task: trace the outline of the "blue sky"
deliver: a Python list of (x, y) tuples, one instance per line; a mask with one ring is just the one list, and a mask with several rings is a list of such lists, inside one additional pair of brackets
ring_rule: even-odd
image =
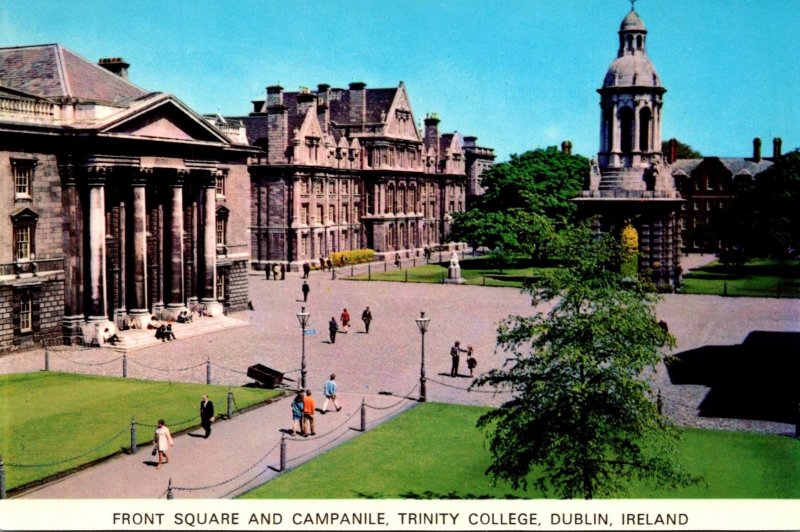
[[(340, 88), (353, 81), (362, 81), (372, 88), (393, 86), (405, 81), (417, 120), (434, 111), (441, 117), (440, 129), (478, 136), (479, 144), (496, 148), (499, 161), (532, 148), (559, 144), (564, 139), (572, 140), (574, 151), (591, 157), (597, 152), (599, 116), (597, 89), (616, 54), (618, 26), (630, 8), (629, 0), (329, 0), (325, 1), (81, 0), (8, 0), (0, 4), (0, 46), (58, 43), (91, 60), (120, 56), (131, 64), (130, 79), (145, 90), (171, 92), (199, 112), (241, 115), (251, 111), (251, 100), (264, 98), (265, 86), (279, 83), (290, 91), (324, 82)], [(636, 7), (648, 30), (648, 52), (666, 88), (662, 138), (676, 137), (706, 155), (743, 156), (751, 154), (753, 137), (760, 136), (769, 151), (773, 136), (782, 136), (784, 151), (800, 147), (800, 60), (800, 0), (637, 0)]]

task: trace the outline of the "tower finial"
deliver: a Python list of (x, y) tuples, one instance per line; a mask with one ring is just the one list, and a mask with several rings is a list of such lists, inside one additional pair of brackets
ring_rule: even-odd
[(634, 5), (637, 0), (629, 0), (631, 4), (631, 11), (634, 11)]

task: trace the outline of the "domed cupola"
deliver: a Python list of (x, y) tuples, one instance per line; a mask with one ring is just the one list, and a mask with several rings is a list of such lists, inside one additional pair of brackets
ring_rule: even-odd
[(615, 188), (620, 187), (629, 190), (640, 190), (651, 189), (656, 185), (645, 175), (661, 158), (661, 119), (662, 97), (666, 91), (646, 51), (647, 29), (637, 12), (631, 9), (622, 20), (618, 31), (619, 41), (617, 56), (608, 68), (602, 87), (598, 91), (601, 96), (601, 138), (598, 162), (605, 179), (601, 183), (601, 187)]
[(646, 39), (647, 31), (642, 20), (635, 11), (631, 10), (622, 21), (619, 32), (619, 47), (617, 57), (610, 66), (604, 80), (603, 87), (629, 87), (636, 86), (661, 87), (660, 79), (646, 52)]

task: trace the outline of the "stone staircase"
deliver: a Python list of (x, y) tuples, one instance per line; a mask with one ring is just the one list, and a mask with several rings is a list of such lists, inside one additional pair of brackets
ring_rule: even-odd
[(646, 190), (646, 185), (642, 179), (642, 170), (637, 168), (607, 168), (602, 170), (601, 179), (599, 185), (599, 190)]
[[(182, 339), (238, 327), (249, 326), (250, 322), (226, 316), (216, 317), (197, 317), (190, 323), (172, 323), (172, 329), (176, 338), (171, 342), (178, 342)], [(116, 332), (121, 341), (113, 345), (106, 343), (100, 347), (122, 353), (133, 351), (161, 344), (163, 340), (155, 339), (155, 329), (130, 329)]]

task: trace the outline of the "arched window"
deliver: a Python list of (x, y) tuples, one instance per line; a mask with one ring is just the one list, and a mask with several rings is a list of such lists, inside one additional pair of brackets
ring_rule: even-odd
[(653, 151), (650, 146), (651, 110), (646, 107), (641, 109), (639, 120), (639, 149), (643, 152), (649, 152)]
[(603, 110), (603, 123), (604, 129), (606, 133), (604, 141), (605, 142), (602, 148), (602, 151), (607, 152), (611, 152), (613, 145), (614, 132), (613, 123), (613, 108), (608, 107)]
[(638, 35), (636, 39), (636, 49), (638, 50), (642, 50), (643, 48), (643, 37), (640, 35)]
[(620, 129), (620, 148), (622, 153), (628, 155), (632, 152), (633, 124), (633, 110), (629, 107), (624, 107), (619, 111)]

